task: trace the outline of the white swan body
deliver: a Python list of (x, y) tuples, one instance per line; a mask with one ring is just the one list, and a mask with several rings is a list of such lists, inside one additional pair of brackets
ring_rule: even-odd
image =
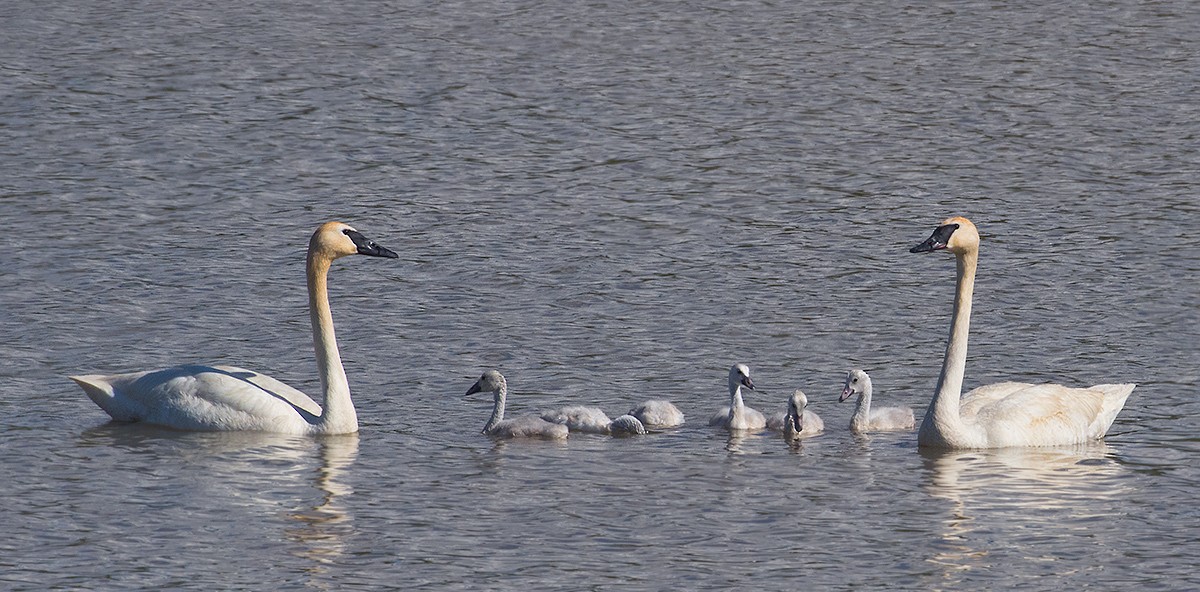
[(543, 412), (540, 417), (549, 422), (565, 425), (570, 432), (577, 432), (603, 434), (645, 434), (646, 430), (641, 421), (630, 415), (623, 415), (611, 420), (600, 408), (583, 406), (566, 406), (552, 411)]
[(824, 421), (814, 412), (807, 409), (808, 400), (806, 394), (797, 388), (789, 398), (786, 409), (768, 418), (766, 426), (769, 429), (782, 432), (786, 440), (793, 440), (814, 436), (824, 431)]
[(643, 402), (630, 410), (628, 414), (636, 418), (647, 428), (671, 428), (685, 424), (685, 416), (674, 404), (669, 401), (657, 399), (651, 399)]
[(956, 255), (957, 275), (954, 309), (949, 341), (935, 394), (925, 415), (918, 436), (919, 446), (952, 449), (1071, 445), (1098, 439), (1104, 436), (1135, 386), (1131, 384), (1103, 384), (1085, 388), (1072, 388), (1054, 384), (1035, 385), (1009, 382), (983, 386), (962, 395), (973, 292), (978, 257), (979, 235), (973, 223), (962, 217), (954, 217), (944, 221), (925, 242), (912, 248), (911, 252), (927, 252), (945, 249)]
[(750, 377), (750, 370), (745, 364), (735, 364), (729, 371), (728, 384), (731, 402), (729, 406), (719, 410), (709, 419), (709, 425), (730, 430), (760, 430), (766, 426), (766, 418), (762, 413), (752, 408), (745, 406), (741, 390), (743, 386), (751, 390), (755, 389), (754, 384)]
[(494, 400), (493, 413), (481, 432), (491, 436), (506, 438), (530, 438), (563, 439), (568, 437), (568, 429), (565, 425), (549, 422), (535, 415), (523, 415), (508, 419), (504, 419), (507, 391), (506, 379), (497, 371), (488, 369), (470, 388), (465, 395), (469, 396), (481, 392), (492, 392)]
[(150, 423), (179, 429), (205, 431), (259, 431), (299, 434), (336, 434), (357, 432), (357, 418), (337, 346), (327, 292), (327, 274), (333, 260), (355, 254), (395, 258), (397, 254), (370, 241), (348, 225), (338, 222), (329, 222), (319, 227), (310, 239), (306, 267), (313, 338), (324, 395), (324, 408), (300, 391), (270, 377), (245, 369), (229, 366), (188, 365), (144, 372), (110, 375), (83, 375), (71, 377), (97, 405), (117, 421)]
[(848, 373), (838, 402), (843, 402), (853, 395), (857, 395), (856, 406), (850, 422), (850, 430), (857, 433), (864, 433), (872, 431), (911, 431), (915, 425), (914, 414), (910, 408), (902, 407), (872, 407), (872, 380), (864, 370), (852, 369)]

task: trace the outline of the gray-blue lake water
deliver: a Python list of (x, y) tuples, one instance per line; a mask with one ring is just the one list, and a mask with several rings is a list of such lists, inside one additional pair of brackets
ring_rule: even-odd
[[(17, 0), (0, 7), (0, 552), (0, 588), (11, 590), (689, 589), (1196, 589), (1200, 531), (1197, 415), (1200, 380), (1200, 4), (1184, 0), (1084, 2), (457, 1), (441, 2), (40, 2)], [(151, 369), (191, 361), (246, 366), (318, 394), (304, 290), (304, 246), (314, 227), (329, 218), (349, 222), (402, 258), (339, 260), (330, 277), (334, 319), (362, 428), (357, 436), (323, 438), (191, 433), (111, 424), (66, 375)], [(971, 216), (984, 235), (965, 387), (1003, 380), (1139, 384), (1104, 443), (1078, 449), (935, 453), (918, 450), (913, 432), (854, 437), (847, 430), (852, 405), (836, 403), (845, 370), (862, 366), (874, 376), (876, 402), (926, 410), (941, 364), (953, 298), (954, 258), (906, 252), (952, 214)], [(510, 413), (585, 402), (617, 415), (647, 397), (671, 398), (689, 417), (683, 428), (627, 439), (575, 434), (564, 443), (493, 440), (480, 434), (491, 400), (462, 395), (485, 368), (508, 376)], [(756, 385), (747, 402), (773, 412), (794, 388), (804, 388), (828, 432), (793, 449), (772, 433), (732, 439), (704, 422), (726, 399), (726, 370), (736, 361), (750, 365)]]

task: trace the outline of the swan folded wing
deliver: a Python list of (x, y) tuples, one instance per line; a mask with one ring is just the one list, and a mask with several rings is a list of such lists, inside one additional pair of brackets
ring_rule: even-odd
[(646, 427), (675, 427), (685, 422), (684, 414), (673, 404), (665, 400), (652, 399), (644, 402), (630, 410), (628, 414), (636, 418)]
[(540, 418), (546, 421), (567, 426), (569, 431), (596, 433), (609, 433), (611, 420), (601, 409), (595, 407), (577, 406), (566, 406), (561, 408), (541, 413)]
[(322, 412), (321, 406), (305, 393), (270, 376), (244, 369), (230, 366), (214, 366), (214, 368), (254, 385), (273, 396), (281, 398), (295, 407), (314, 416), (319, 416)]
[(113, 386), (117, 397), (137, 402), (144, 412), (137, 420), (183, 429), (204, 430), (291, 431), (280, 427), (296, 424), (297, 416), (306, 415), (311, 424), (320, 408), (304, 394), (278, 381), (252, 371), (234, 367), (182, 366), (142, 374), (127, 384)]
[(723, 426), (728, 425), (730, 413), (730, 407), (723, 407), (714, 413), (710, 418), (708, 425), (713, 426)]
[(974, 421), (980, 410), (988, 407), (1006, 398), (1016, 392), (1036, 386), (1030, 383), (1008, 382), (1001, 382), (978, 387), (964, 394), (961, 399), (960, 408), (960, 416), (965, 421)]
[(529, 415), (525, 415), (502, 421), (489, 431), (490, 435), (518, 438), (537, 438), (560, 439), (567, 438), (569, 431), (565, 425), (548, 422), (537, 416)]
[(1097, 432), (1096, 425), (1105, 408), (1105, 397), (1103, 392), (1091, 389), (1071, 388), (1053, 384), (1030, 385), (1010, 393), (1006, 396), (978, 409), (977, 422), (986, 428), (993, 446), (1025, 446), (1077, 444), (1102, 437), (1109, 426), (1105, 425)]
[(767, 427), (767, 420), (766, 416), (757, 410), (750, 407), (743, 407), (740, 415), (735, 417), (728, 407), (714, 414), (710, 419), (709, 425), (724, 428), (738, 430), (758, 430)]
[(869, 422), (871, 429), (878, 430), (911, 430), (915, 424), (915, 419), (912, 410), (908, 408), (896, 407), (871, 408)]
[(784, 429), (787, 419), (788, 412), (786, 408), (784, 410), (773, 414), (766, 419), (766, 427), (771, 430), (780, 431)]
[(806, 435), (818, 433), (824, 431), (824, 422), (815, 412), (805, 409), (802, 413), (802, 421), (803, 429), (800, 435)]

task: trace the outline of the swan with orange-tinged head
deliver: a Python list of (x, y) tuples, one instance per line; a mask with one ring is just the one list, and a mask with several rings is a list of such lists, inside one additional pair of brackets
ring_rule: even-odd
[(334, 259), (356, 254), (397, 259), (397, 253), (378, 245), (350, 226), (340, 222), (327, 222), (319, 227), (309, 241), (306, 270), (313, 339), (324, 396), (322, 406), (300, 391), (270, 377), (245, 369), (229, 366), (187, 365), (151, 371), (112, 375), (83, 375), (71, 377), (91, 399), (115, 420), (125, 422), (142, 422), (180, 429), (202, 431), (256, 431), (297, 434), (351, 434), (358, 430), (357, 417), (337, 345), (327, 292), (327, 274)]
[(919, 446), (950, 449), (989, 448), (1072, 445), (1102, 438), (1115, 420), (1135, 384), (1103, 384), (1085, 388), (1072, 388), (1054, 384), (1034, 384), (1007, 382), (983, 386), (962, 395), (973, 292), (980, 241), (979, 233), (971, 221), (963, 217), (952, 217), (941, 223), (928, 239), (909, 250), (914, 253), (945, 250), (955, 255), (957, 264), (957, 281), (950, 337), (936, 391), (922, 422), (918, 437)]

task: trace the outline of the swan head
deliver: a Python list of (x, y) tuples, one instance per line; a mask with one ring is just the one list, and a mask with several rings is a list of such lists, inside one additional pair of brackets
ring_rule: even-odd
[(506, 388), (506, 380), (497, 370), (487, 370), (482, 375), (470, 388), (467, 392), (465, 396), (469, 396), (481, 392), (493, 392), (498, 393)]
[(786, 421), (790, 422), (794, 430), (798, 433), (803, 431), (803, 412), (808, 403), (807, 395), (801, 390), (797, 389), (793, 392), (788, 401), (788, 408), (786, 416)]
[(843, 402), (855, 395), (862, 395), (871, 384), (869, 375), (865, 371), (858, 369), (851, 369), (847, 375), (842, 392), (839, 398), (839, 402)]
[(939, 250), (946, 250), (957, 255), (978, 250), (980, 239), (977, 229), (973, 223), (965, 217), (957, 216), (947, 219), (941, 223), (925, 241), (910, 249), (911, 253), (929, 252)]
[(319, 255), (329, 260), (356, 254), (389, 258), (398, 258), (398, 254), (382, 246), (367, 238), (352, 227), (344, 223), (333, 221), (321, 225), (314, 233), (310, 239), (309, 250), (310, 255)]
[(756, 389), (750, 377), (750, 371), (747, 365), (738, 363), (732, 366), (729, 372), (729, 387), (731, 391), (736, 389), (739, 386), (744, 386), (752, 390)]

